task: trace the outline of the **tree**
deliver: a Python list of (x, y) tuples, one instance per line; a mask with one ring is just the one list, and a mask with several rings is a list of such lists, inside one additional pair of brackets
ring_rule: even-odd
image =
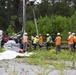
[(37, 14), (37, 17), (41, 16), (44, 17), (47, 15), (48, 16), (50, 16), (51, 12), (51, 5), (49, 1), (50, 0), (42, 0), (42, 3), (38, 5), (36, 9), (37, 9), (37, 10), (36, 14), (38, 12), (40, 14)]
[(10, 23), (7, 29), (8, 33), (11, 35), (13, 35), (15, 32), (15, 21), (17, 18), (17, 16), (13, 15), (15, 16), (11, 16), (10, 21)]
[(7, 17), (5, 9), (5, 0), (0, 0), (0, 29), (5, 30), (6, 30), (7, 26)]
[(68, 3), (62, 2), (56, 2), (55, 4), (54, 11), (55, 9), (55, 14), (58, 15), (67, 16), (71, 16), (72, 12), (71, 14), (71, 10), (72, 10)]

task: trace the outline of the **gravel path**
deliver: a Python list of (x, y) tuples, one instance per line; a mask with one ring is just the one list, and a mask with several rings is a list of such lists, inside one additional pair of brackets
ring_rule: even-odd
[[(1, 60), (0, 63), (0, 75), (57, 75), (61, 75), (59, 71), (52, 68), (55, 68), (52, 66), (50, 66), (51, 70), (50, 69), (46, 69), (46, 70), (43, 68), (39, 66), (33, 65), (31, 65), (27, 63), (25, 63), (23, 58), (16, 58), (18, 59), (6, 60)], [(65, 72), (64, 75), (76, 75), (76, 70), (73, 70), (69, 69), (64, 71)], [(50, 70), (51, 71), (47, 74), (46, 73)], [(40, 74), (40, 73), (41, 73), (42, 74)], [(62, 73), (62, 75), (63, 75), (63, 74)]]

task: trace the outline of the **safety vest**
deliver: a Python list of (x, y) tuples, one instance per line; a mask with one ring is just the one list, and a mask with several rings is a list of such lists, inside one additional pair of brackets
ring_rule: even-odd
[(37, 44), (39, 40), (37, 40), (39, 39), (35, 37), (33, 41), (33, 44)]
[(74, 42), (76, 42), (76, 36), (74, 36)]
[(54, 44), (58, 45), (61, 45), (61, 38), (62, 37), (58, 36), (56, 38), (56, 43)]
[(23, 38), (22, 42), (28, 42), (28, 37), (27, 36), (23, 36)]
[(43, 39), (41, 35), (39, 38), (39, 42), (42, 43), (43, 41)]
[(50, 40), (48, 36), (46, 41), (49, 42), (50, 42)]
[(74, 38), (72, 34), (70, 36), (69, 34), (68, 40), (68, 44), (73, 44), (74, 42)]

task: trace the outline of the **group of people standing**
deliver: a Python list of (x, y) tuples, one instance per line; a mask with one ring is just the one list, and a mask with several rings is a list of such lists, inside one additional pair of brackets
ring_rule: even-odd
[(37, 45), (39, 45), (40, 49), (42, 48), (43, 44), (43, 38), (41, 34), (38, 35), (40, 36), (34, 36), (36, 37), (32, 36), (31, 38), (32, 42), (32, 46), (33, 44), (35, 51), (37, 49)]
[[(54, 41), (55, 41), (55, 48), (56, 46), (55, 50), (56, 48), (56, 53), (59, 52), (61, 52), (60, 48), (61, 44), (61, 38), (60, 33), (57, 33), (57, 35)], [(47, 35), (47, 39), (46, 46), (48, 51), (49, 47), (49, 45), (50, 47), (52, 42), (52, 38), (48, 33)]]
[[(42, 35), (40, 33), (39, 36), (33, 37), (32, 38), (32, 43), (34, 47), (35, 51), (37, 47), (37, 43), (39, 45), (40, 49), (44, 46), (43, 39)], [(45, 45), (47, 50), (50, 50), (50, 48), (52, 44), (53, 40), (52, 42), (52, 38), (49, 34), (48, 32), (46, 35), (46, 40)], [(56, 51), (56, 52), (60, 51), (61, 40), (60, 33), (57, 33), (57, 37), (55, 39)]]
[[(67, 38), (68, 46), (69, 50), (73, 52), (75, 52), (76, 46), (76, 38), (75, 33), (69, 32), (68, 35), (68, 40)], [(57, 35), (54, 41), (55, 41), (56, 53), (59, 52), (61, 52), (61, 48), (60, 50), (61, 46), (60, 48), (62, 40), (62, 39), (59, 32), (58, 34), (57, 32)], [(46, 43), (47, 50), (48, 48), (51, 44), (52, 40), (52, 38), (48, 35), (50, 34), (47, 34), (47, 45)], [(50, 37), (51, 40), (48, 40)]]
[[(68, 35), (68, 39), (67, 39), (69, 51), (74, 52), (76, 51), (76, 38), (75, 33), (69, 32)], [(57, 33), (57, 35), (54, 41), (55, 41), (56, 54), (57, 52), (61, 52), (61, 48), (60, 50), (61, 46), (60, 48), (62, 41), (62, 37), (61, 39), (60, 33)], [(49, 36), (49, 34), (47, 34), (48, 38), (47, 36), (47, 45), (46, 43), (47, 47), (46, 45), (47, 48), (47, 50), (50, 45), (52, 41), (48, 41), (48, 39), (52, 37)], [(52, 40), (53, 39), (51, 39), (51, 40)]]
[[(46, 42), (43, 42), (43, 38), (41, 34), (40, 34), (36, 36), (31, 36), (31, 39), (34, 50), (38, 49), (37, 48), (37, 47), (41, 49), (42, 49), (43, 45), (44, 47), (45, 45), (47, 50), (52, 50), (50, 49), (53, 42), (52, 38), (49, 34), (48, 32), (46, 35)], [(67, 38), (68, 43), (68, 47), (70, 51), (75, 51), (76, 42), (76, 38), (75, 33), (69, 32), (68, 35), (68, 40)], [(21, 43), (23, 47), (21, 48), (23, 48), (23, 52), (26, 52), (28, 49), (28, 44), (29, 40), (27, 34), (28, 33), (24, 33), (21, 40)], [(60, 50), (61, 46), (60, 48), (62, 40), (62, 39), (59, 32), (58, 34), (57, 32), (57, 36), (56, 36), (54, 41), (55, 45), (56, 53), (59, 52), (61, 52), (61, 48)], [(6, 38), (5, 39), (6, 41)], [(18, 41), (18, 38), (17, 39)]]
[[(34, 48), (34, 50), (36, 50), (38, 45), (39, 45), (40, 49), (42, 48), (43, 44), (43, 38), (41, 34), (38, 35), (40, 36), (34, 36), (36, 37), (32, 36), (31, 38), (32, 44)], [(28, 43), (29, 45), (28, 41), (29, 42), (27, 34), (25, 33), (23, 36), (22, 40), (23, 50), (25, 52), (26, 52), (28, 48)]]
[(68, 35), (69, 35), (68, 38), (68, 42), (69, 50), (75, 52), (76, 40), (76, 38), (75, 33), (69, 32)]

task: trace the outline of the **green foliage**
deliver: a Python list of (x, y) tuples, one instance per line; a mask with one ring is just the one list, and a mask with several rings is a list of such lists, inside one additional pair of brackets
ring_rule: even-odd
[[(39, 25), (38, 23), (39, 27), (38, 25), (40, 31), (38, 32), (42, 33), (43, 30), (45, 30), (43, 34), (44, 35), (48, 32), (50, 32), (50, 34), (53, 32), (52, 27), (53, 26), (51, 20), (50, 21), (48, 20), (50, 19), (46, 18), (46, 14), (48, 18), (49, 16), (50, 18), (52, 15), (56, 16), (54, 15), (66, 16), (67, 16), (67, 17), (72, 15), (75, 11), (76, 7), (76, 1), (74, 0), (61, 0), (61, 3), (60, 0), (57, 1), (59, 2), (54, 2), (57, 0), (51, 0), (51, 2), (48, 0), (42, 0), (41, 4), (39, 4), (35, 5), (35, 12), (37, 20), (39, 18), (40, 18), (41, 15), (42, 19), (46, 19), (47, 20), (43, 20), (46, 22), (43, 23), (44, 27), (41, 28), (43, 28), (41, 31), (40, 26), (40, 25), (43, 25), (41, 24)], [(10, 17), (14, 15), (19, 16), (17, 17), (22, 17), (22, 5), (20, 5), (22, 1), (18, 0), (20, 1), (16, 0), (12, 0), (14, 1), (7, 0), (8, 2), (8, 4), (5, 3), (6, 0), (0, 0), (0, 28), (4, 30), (7, 30), (7, 27), (11, 29), (12, 26), (9, 26), (9, 22), (11, 21)], [(27, 15), (27, 20), (33, 20), (33, 10), (32, 12), (33, 9), (31, 5), (29, 3), (26, 8), (26, 13), (27, 13), (26, 17)], [(68, 5), (71, 4), (72, 1), (74, 4), (73, 6)], [(18, 20), (17, 18), (16, 24), (15, 28), (16, 27), (18, 23), (17, 24)], [(6, 4), (8, 7), (8, 9), (5, 9)], [(74, 25), (75, 23), (75, 21), (74, 23), (73, 25), (76, 26)], [(50, 28), (51, 32), (49, 31)], [(51, 34), (54, 35), (55, 37), (55, 34)], [(57, 31), (56, 29), (55, 33)], [(35, 32), (34, 32), (35, 34), (37, 33)], [(66, 25), (68, 22), (67, 20), (67, 22)], [(59, 29), (61, 26), (58, 28)], [(48, 27), (49, 29), (47, 29)], [(30, 36), (30, 33), (29, 34)]]
[(26, 32), (28, 32), (28, 36), (35, 35), (36, 35), (36, 28), (34, 22), (30, 20), (31, 21), (27, 21), (26, 24)]
[[(38, 15), (43, 17), (47, 15), (50, 16), (51, 14), (51, 5), (49, 1), (47, 0), (43, 0), (42, 3), (37, 6), (36, 10), (38, 10), (37, 18), (38, 16)], [(37, 12), (36, 11), (36, 13), (37, 13)]]
[[(47, 64), (51, 64), (51, 60), (56, 60), (61, 61), (61, 60), (74, 61), (76, 60), (76, 54), (75, 56), (76, 51), (75, 53), (71, 53), (71, 55), (69, 51), (64, 51), (64, 49), (61, 53), (55, 54), (57, 53), (50, 53), (50, 51), (44, 50), (40, 51), (40, 50), (36, 51), (35, 50), (34, 54), (29, 57), (30, 58), (31, 58), (28, 62), (28, 63), (38, 65), (38, 64), (42, 65), (42, 63)], [(48, 60), (49, 60), (49, 61), (48, 62)]]
[[(72, 69), (76, 69), (75, 63), (76, 57), (76, 51), (75, 53), (71, 53), (67, 50), (62, 50), (62, 52), (57, 54), (55, 53), (50, 53), (50, 51), (44, 50), (38, 50), (34, 51), (34, 54), (29, 57), (28, 56), (29, 60), (27, 58), (26, 62), (28, 62), (30, 64), (39, 65), (40, 67), (40, 68), (38, 68), (38, 72), (37, 73), (34, 69), (33, 71), (33, 67), (31, 70), (36, 73), (41, 75), (47, 75), (48, 75), (50, 71), (55, 70), (55, 69), (59, 71), (60, 75), (64, 75), (65, 68), (66, 69), (71, 68)], [(44, 68), (44, 74), (43, 73), (42, 71), (41, 73), (42, 68), (41, 68), (42, 66)], [(54, 66), (53, 67), (52, 69), (50, 65)], [(49, 70), (47, 73), (48, 68)], [(69, 62), (69, 63), (68, 64), (68, 62)]]
[(5, 30), (7, 27), (7, 17), (5, 9), (4, 10), (5, 4), (5, 0), (0, 0), (0, 29), (1, 29)]
[(9, 34), (10, 35), (11, 35), (15, 34), (14, 30), (15, 32), (15, 21), (17, 18), (17, 16), (13, 15), (15, 16), (11, 16), (10, 24), (7, 30)]
[(75, 28), (76, 30), (76, 20), (75, 22), (76, 18), (76, 11), (71, 17), (71, 31), (76, 33)]
[[(46, 39), (46, 34), (48, 33), (52, 36), (53, 40), (55, 39), (57, 32), (60, 32), (61, 33), (62, 41), (67, 41), (68, 35), (68, 33), (69, 31), (74, 32), (76, 33), (76, 20), (75, 22), (76, 18), (76, 13), (74, 14), (70, 17), (66, 18), (68, 17), (64, 17), (55, 15), (56, 16), (53, 15), (50, 17), (47, 16), (38, 18), (37, 22), (39, 34), (40, 32), (43, 36), (44, 40)], [(36, 35), (36, 28), (34, 22), (30, 20), (31, 21), (27, 21), (26, 24), (26, 31), (28, 32), (29, 36), (34, 35)]]
[[(53, 40), (55, 39), (57, 32), (60, 32), (61, 34), (62, 40), (65, 41), (67, 40), (68, 35), (67, 35), (69, 31), (74, 32), (76, 33), (76, 20), (75, 22), (76, 18), (76, 11), (75, 13), (71, 15), (71, 10), (72, 11), (74, 11), (70, 9), (74, 7), (69, 7), (69, 3), (65, 3), (68, 1), (66, 0), (64, 2), (64, 0), (60, 2), (56, 2), (56, 4), (54, 0), (52, 0), (52, 4), (54, 5), (54, 14), (51, 13), (52, 7), (52, 6), (49, 2), (48, 0), (43, 0), (41, 4), (39, 4), (36, 6), (35, 7), (37, 22), (39, 34), (40, 32), (43, 36), (45, 42), (46, 38), (46, 34), (48, 33), (52, 36)], [(22, 25), (20, 27), (19, 21), (18, 23), (18, 18), (17, 16), (19, 15), (12, 16), (13, 12), (12, 13), (10, 16), (7, 11), (9, 11), (10, 14), (12, 12), (9, 10), (5, 10), (4, 8), (5, 4), (4, 2), (6, 1), (2, 0), (0, 2), (1, 7), (0, 5), (0, 11), (1, 9), (0, 13), (0, 17), (1, 15), (0, 20), (0, 28), (4, 30), (6, 30), (11, 34), (9, 35), (13, 35), (14, 33), (19, 31), (20, 30), (21, 32), (22, 27), (21, 29)], [(36, 28), (33, 20), (33, 16), (32, 9), (31, 5), (27, 5), (27, 8), (26, 9), (28, 13), (27, 16), (26, 24), (25, 29), (28, 34), (29, 37), (32, 35), (36, 36)], [(13, 9), (18, 10), (20, 1), (19, 2), (16, 0), (12, 3), (14, 5)], [(9, 21), (7, 21), (7, 16), (9, 16)], [(15, 14), (18, 12), (14, 11), (14, 15)], [(73, 0), (74, 4), (76, 1)], [(20, 15), (23, 13), (18, 14)], [(69, 16), (70, 14), (70, 17), (67, 16)], [(10, 25), (7, 25), (8, 24)]]
[(3, 52), (4, 51), (3, 48), (0, 47), (0, 52)]
[(64, 2), (57, 2), (56, 1), (55, 6), (54, 10), (55, 8), (55, 13), (58, 15), (67, 16), (71, 16), (72, 12), (71, 13), (72, 8), (68, 6), (70, 5), (69, 4)]
[(52, 26), (50, 18), (47, 16), (43, 18), (41, 16), (38, 20), (38, 24), (39, 32), (40, 33), (44, 35), (46, 35), (46, 33), (50, 33), (51, 31)]

